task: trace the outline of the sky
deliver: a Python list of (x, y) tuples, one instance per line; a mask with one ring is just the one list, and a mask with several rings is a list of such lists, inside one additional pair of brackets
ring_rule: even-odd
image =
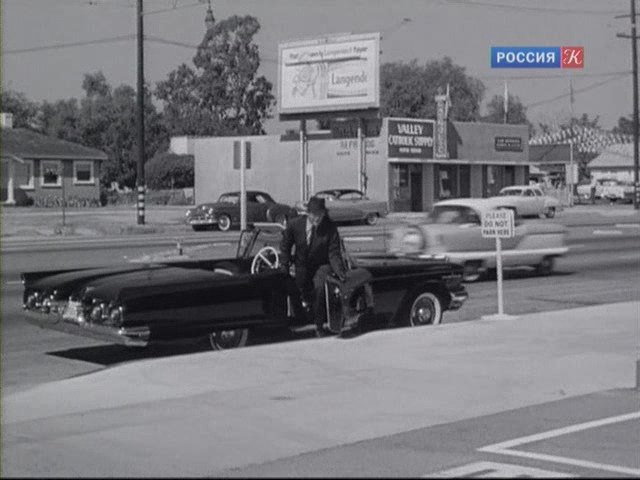
[[(616, 125), (619, 117), (632, 115), (631, 41), (615, 35), (630, 32), (630, 18), (614, 18), (629, 13), (630, 0), (232, 0), (213, 0), (211, 4), (216, 19), (248, 14), (258, 18), (262, 28), (255, 38), (263, 61), (259, 72), (271, 81), (276, 89), (278, 44), (289, 40), (338, 33), (359, 33), (378, 32), (382, 34), (380, 62), (406, 62), (416, 59), (420, 64), (447, 56), (487, 86), (483, 106), (495, 95), (503, 95), (505, 79), (510, 94), (518, 96), (527, 109), (528, 118), (535, 123), (560, 123), (570, 118), (569, 81), (571, 76), (574, 92), (573, 112), (577, 116), (584, 113), (600, 117), (600, 126), (609, 129)], [(83, 74), (102, 71), (111, 85), (136, 85), (136, 0), (0, 0), (2, 11), (2, 88), (21, 92), (34, 101), (81, 98)], [(154, 86), (182, 63), (191, 65), (196, 46), (203, 38), (207, 0), (144, 0), (144, 35), (182, 44), (176, 45), (147, 40), (145, 44), (145, 80)], [(490, 46), (583, 46), (585, 50), (585, 69), (490, 69)], [(281, 133), (292, 124), (279, 122), (274, 108), (274, 118), (266, 123), (267, 133)], [(70, 43), (82, 44), (64, 49), (55, 46)], [(95, 42), (115, 37), (123, 38), (105, 43)]]

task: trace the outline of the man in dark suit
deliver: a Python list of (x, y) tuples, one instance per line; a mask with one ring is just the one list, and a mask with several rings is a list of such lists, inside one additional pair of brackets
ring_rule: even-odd
[(292, 256), (292, 249), (295, 245), (295, 283), (301, 294), (303, 307), (307, 308), (310, 303), (318, 335), (323, 337), (326, 333), (323, 326), (325, 320), (326, 312), (324, 284), (327, 277), (331, 273), (335, 274), (340, 281), (344, 282), (346, 274), (346, 269), (341, 252), (341, 244), (338, 231), (334, 223), (328, 216), (324, 199), (313, 197), (309, 201), (307, 207), (307, 216), (298, 217), (290, 222), (284, 232), (280, 247), (283, 268), (288, 272)]

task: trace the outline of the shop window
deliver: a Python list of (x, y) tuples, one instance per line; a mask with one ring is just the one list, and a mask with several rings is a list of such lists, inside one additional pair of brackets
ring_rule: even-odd
[(408, 187), (409, 185), (409, 172), (408, 165), (402, 165), (398, 166), (398, 186), (401, 187)]
[(74, 161), (74, 184), (94, 184), (93, 161)]
[(42, 160), (41, 163), (41, 185), (44, 187), (57, 187), (61, 186), (62, 176), (62, 163), (59, 161)]

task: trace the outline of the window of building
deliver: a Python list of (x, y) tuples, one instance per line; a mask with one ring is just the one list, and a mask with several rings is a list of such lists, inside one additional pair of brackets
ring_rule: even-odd
[(34, 165), (33, 160), (24, 160), (23, 164), (15, 163), (15, 171), (14, 169), (16, 183), (20, 188), (25, 189), (34, 189)]
[(94, 180), (93, 163), (92, 161), (74, 161), (74, 184), (93, 184), (96, 182)]
[(45, 187), (57, 187), (61, 186), (62, 176), (62, 164), (60, 161), (43, 160), (41, 163), (41, 185)]

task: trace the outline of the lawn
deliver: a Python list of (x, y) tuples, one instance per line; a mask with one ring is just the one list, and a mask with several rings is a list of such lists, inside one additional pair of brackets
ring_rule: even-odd
[(145, 225), (137, 225), (136, 206), (126, 206), (95, 208), (66, 208), (63, 226), (62, 209), (22, 207), (3, 207), (1, 218), (1, 236), (6, 237), (79, 235), (77, 236), (99, 236), (144, 233), (183, 232), (191, 231), (190, 227), (185, 223), (185, 212), (188, 207), (182, 206), (161, 206), (153, 205), (147, 207), (145, 211)]

